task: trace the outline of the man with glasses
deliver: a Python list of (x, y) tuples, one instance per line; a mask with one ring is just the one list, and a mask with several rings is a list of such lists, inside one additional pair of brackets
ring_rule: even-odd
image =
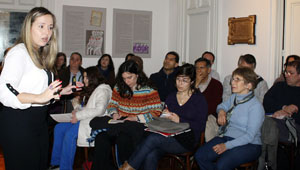
[[(262, 165), (261, 161), (264, 161), (264, 154), (267, 150), (268, 154), (268, 162), (273, 170), (277, 168), (276, 162), (277, 158), (276, 156), (277, 150), (277, 145), (278, 141), (286, 143), (295, 143), (299, 140), (300, 134), (300, 114), (299, 110), (300, 106), (300, 61), (288, 62), (285, 73), (286, 81), (275, 83), (265, 95), (264, 99), (263, 104), (266, 114), (273, 118), (268, 118), (266, 117), (262, 132), (262, 142), (267, 145), (263, 146), (263, 153), (260, 159), (260, 165)], [(277, 133), (268, 132), (264, 133), (264, 129), (275, 130)], [(275, 145), (272, 145), (264, 141), (273, 141)], [(269, 121), (268, 126), (266, 125), (266, 121)], [(264, 148), (269, 148), (265, 150)], [(266, 138), (266, 140), (263, 139)]]
[[(284, 70), (286, 70), (287, 64), (291, 62), (296, 60), (300, 60), (300, 57), (297, 55), (289, 55), (286, 59), (284, 66)], [(281, 82), (286, 80), (284, 73), (284, 72), (281, 74), (280, 75), (274, 82), (274, 84), (278, 82)]]
[[(254, 90), (254, 93), (255, 95), (262, 104), (263, 100), (265, 94), (268, 90), (268, 86), (266, 81), (260, 76), (257, 76), (257, 80), (258, 82), (257, 86)], [(253, 69), (251, 70), (255, 70), (256, 64), (256, 60), (254, 56), (250, 54), (241, 55), (238, 61), (238, 67), (247, 67)], [(230, 97), (232, 93), (230, 83), (232, 76), (233, 75), (229, 75), (224, 78), (223, 87), (223, 101), (226, 101)]]
[(179, 60), (179, 56), (176, 52), (172, 51), (171, 51), (166, 54), (163, 64), (163, 67), (159, 72), (151, 74), (150, 79), (154, 84), (157, 87), (160, 98), (163, 103), (170, 92), (176, 91), (175, 82), (175, 76), (177, 72), (178, 68), (177, 70)]
[(211, 64), (209, 60), (205, 58), (200, 58), (195, 61), (196, 75), (196, 86), (201, 92), (204, 95), (208, 105), (208, 119), (206, 125), (205, 134), (205, 138), (206, 142), (207, 142), (216, 136), (218, 132), (218, 126), (216, 122), (216, 109), (218, 105), (222, 102), (222, 98), (223, 88), (221, 83), (210, 75), (211, 71)]

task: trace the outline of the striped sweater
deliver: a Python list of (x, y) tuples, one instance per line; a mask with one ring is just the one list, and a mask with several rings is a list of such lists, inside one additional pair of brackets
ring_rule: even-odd
[(107, 108), (109, 114), (111, 115), (115, 113), (119, 113), (120, 115), (124, 117), (129, 116), (129, 117), (133, 116), (137, 116), (139, 121), (143, 123), (146, 123), (152, 120), (153, 115), (154, 116), (156, 117), (160, 115), (162, 110), (161, 106), (161, 102), (157, 91), (147, 86), (146, 86), (144, 87), (143, 87), (138, 90), (133, 91), (133, 95), (130, 99), (126, 98), (122, 98), (119, 93), (117, 87), (114, 88), (112, 93), (112, 97)]

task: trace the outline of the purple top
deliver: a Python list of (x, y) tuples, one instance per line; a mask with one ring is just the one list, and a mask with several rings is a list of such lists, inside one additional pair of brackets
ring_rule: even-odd
[(175, 113), (179, 116), (180, 120), (180, 122), (186, 122), (190, 124), (190, 128), (193, 130), (195, 137), (195, 142), (199, 142), (201, 132), (204, 132), (206, 124), (207, 118), (207, 114), (208, 110), (207, 103), (204, 97), (200, 92), (198, 93), (193, 94), (185, 104), (181, 106), (179, 105), (177, 100), (176, 95), (177, 92), (174, 92), (169, 95), (168, 96), (165, 102), (170, 112), (174, 112)]

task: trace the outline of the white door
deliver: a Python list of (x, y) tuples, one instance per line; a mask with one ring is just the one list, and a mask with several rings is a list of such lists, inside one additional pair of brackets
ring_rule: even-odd
[(295, 54), (300, 56), (300, 0), (285, 0), (286, 3), (285, 8), (285, 29), (284, 33), (285, 37), (284, 44), (284, 53), (285, 57), (292, 54)]

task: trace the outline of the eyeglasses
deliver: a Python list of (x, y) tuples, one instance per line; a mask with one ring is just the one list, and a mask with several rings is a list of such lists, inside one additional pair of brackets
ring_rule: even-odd
[(286, 70), (284, 72), (286, 76), (291, 76), (295, 74), (295, 73), (290, 72)]
[(176, 81), (185, 83), (189, 83), (191, 80), (188, 78), (176, 78)]

